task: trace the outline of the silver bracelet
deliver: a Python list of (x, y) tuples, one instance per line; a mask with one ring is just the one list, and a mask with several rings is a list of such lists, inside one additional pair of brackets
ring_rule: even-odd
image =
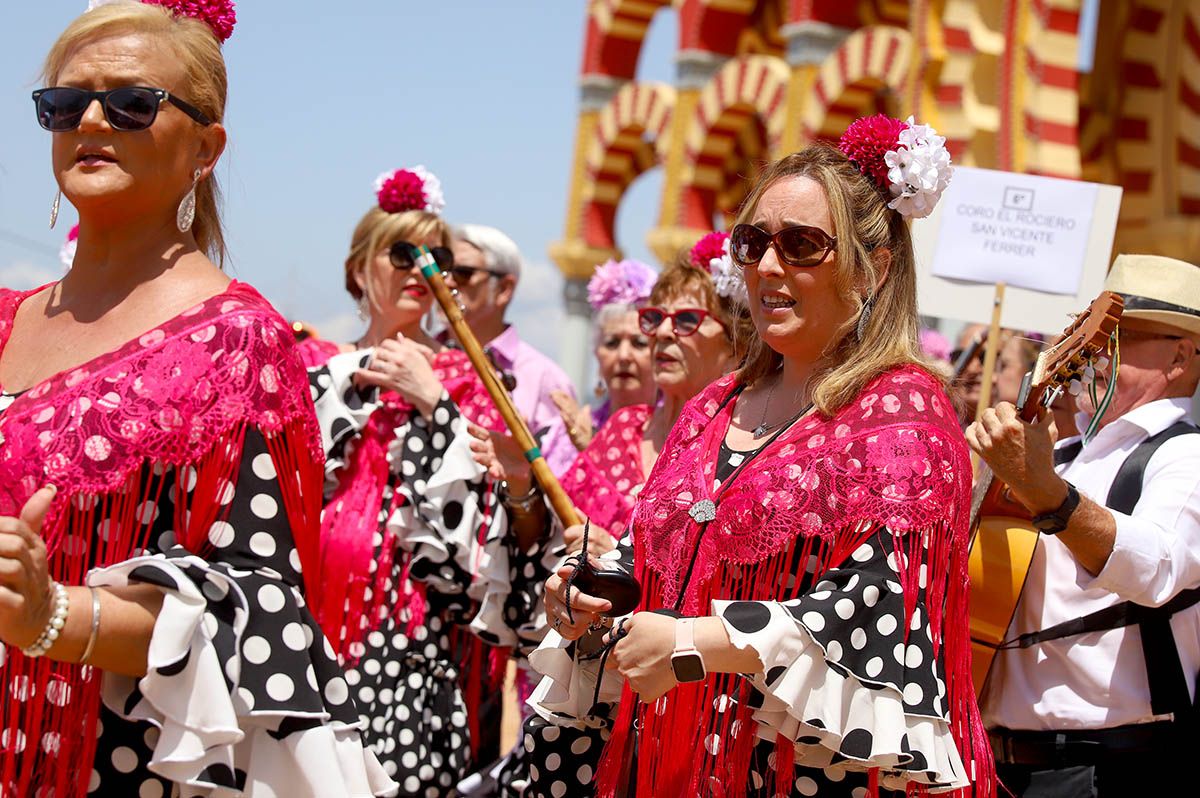
[(99, 592), (94, 586), (90, 588), (92, 603), (92, 616), (90, 634), (85, 648), (79, 661), (79, 664), (87, 664), (88, 660), (93, 652), (98, 637), (101, 615), (101, 605)]
[(54, 597), (54, 608), (44, 630), (34, 643), (30, 647), (23, 649), (23, 653), (30, 658), (40, 657), (47, 653), (57, 640), (65, 624), (69, 609), (69, 595), (65, 586), (60, 583), (52, 582), (52, 590)]

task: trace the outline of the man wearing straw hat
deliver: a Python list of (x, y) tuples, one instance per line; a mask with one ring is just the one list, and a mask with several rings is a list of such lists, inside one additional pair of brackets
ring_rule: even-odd
[[(1002, 779), (1013, 792), (1026, 798), (1158, 794), (1154, 789), (1181, 785), (1200, 729), (1193, 699), (1200, 659), (1200, 436), (1189, 420), (1200, 373), (1200, 268), (1180, 260), (1146, 255), (1120, 255), (1116, 260), (1104, 287), (1125, 297), (1125, 310), (1117, 335), (1115, 393), (1088, 440), (1077, 437), (1059, 441), (1050, 414), (1035, 423), (1023, 423), (1010, 403), (988, 410), (966, 433), (972, 447), (1030, 511), (1042, 535), (1008, 637), (1015, 645), (999, 652), (982, 701)], [(1097, 412), (1094, 399), (1106, 392), (1111, 374), (1097, 376), (1097, 393), (1079, 396), (1079, 429), (1087, 429)]]

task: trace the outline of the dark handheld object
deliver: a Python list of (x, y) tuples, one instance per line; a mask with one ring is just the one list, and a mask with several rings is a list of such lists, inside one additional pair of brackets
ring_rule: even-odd
[(570, 604), (570, 593), (573, 588), (585, 594), (609, 601), (612, 605), (610, 610), (601, 614), (607, 617), (620, 617), (633, 612), (641, 601), (642, 589), (638, 579), (620, 570), (602, 570), (594, 568), (590, 563), (587, 546), (590, 527), (590, 521), (585, 521), (581, 553), (569, 560), (576, 567), (567, 581), (565, 589), (566, 604), (568, 615), (573, 622), (573, 611)]

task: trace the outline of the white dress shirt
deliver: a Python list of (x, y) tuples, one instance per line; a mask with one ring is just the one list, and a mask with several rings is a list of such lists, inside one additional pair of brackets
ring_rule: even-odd
[[(1160, 606), (1185, 589), (1200, 586), (1200, 436), (1182, 435), (1163, 443), (1145, 470), (1144, 489), (1132, 515), (1113, 512), (1116, 522), (1115, 547), (1100, 575), (1093, 576), (1081, 566), (1064, 543), (1052, 536), (1042, 535), (1008, 637), (1045, 629), (1127, 600), (1147, 606)], [(1139, 628), (1135, 626), (1079, 635), (998, 653), (983, 701), (986, 725), (1029, 730), (1097, 729), (1162, 720), (1153, 715)], [(1142, 441), (1190, 415), (1192, 399), (1164, 399), (1142, 405), (1103, 427), (1073, 462), (1058, 467), (1058, 473), (1098, 504), (1104, 504), (1110, 486), (1123, 462)], [(1173, 615), (1171, 624), (1183, 669), (1193, 695), (1200, 662), (1200, 604)], [(1060, 447), (1077, 439), (1062, 440)]]

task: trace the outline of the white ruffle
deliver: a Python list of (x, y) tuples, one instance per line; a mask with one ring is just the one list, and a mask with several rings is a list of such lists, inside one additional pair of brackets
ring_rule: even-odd
[[(531, 669), (544, 676), (526, 703), (532, 710), (548, 721), (557, 725), (586, 726), (598, 728), (604, 725), (604, 719), (591, 712), (596, 703), (615, 706), (620, 700), (624, 681), (616, 671), (601, 671), (599, 658), (580, 662), (572, 658), (568, 648), (571, 642), (564, 639), (558, 632), (550, 630), (542, 643), (529, 657)], [(598, 702), (594, 701), (597, 679), (603, 676)]]
[[(91, 586), (126, 586), (133, 570), (149, 565), (173, 581), (176, 589), (162, 589), (164, 600), (149, 643), (147, 676), (137, 679), (105, 671), (101, 696), (109, 709), (123, 718), (151, 723), (160, 730), (149, 765), (150, 771), (179, 785), (180, 795), (228, 798), (239, 794), (259, 798), (353, 798), (395, 795), (399, 788), (385, 773), (373, 754), (362, 746), (358, 725), (331, 722), (277, 739), (269, 733), (279, 727), (281, 716), (320, 718), (330, 722), (329, 714), (306, 712), (253, 712), (237, 694), (240, 657), (233, 658), (227, 671), (220, 661), (206, 614), (207, 602), (199, 587), (175, 564), (161, 556), (143, 556), (88, 573), (86, 583)], [(196, 777), (211, 764), (235, 767), (248, 773), (245, 793), (208, 786)], [(249, 606), (238, 584), (197, 557), (188, 557), (186, 565), (204, 569), (207, 578), (239, 596), (241, 608)], [(239, 608), (232, 622), (239, 652), (248, 614)], [(144, 698), (128, 713), (124, 704), (136, 687)], [(158, 670), (186, 661), (184, 667), (168, 677)], [(235, 685), (232, 694), (225, 677)]]
[[(777, 604), (769, 604), (773, 617), (765, 630), (743, 633), (725, 619), (724, 611), (732, 601), (713, 601), (713, 612), (722, 619), (732, 643), (739, 649), (756, 651), (764, 671), (747, 677), (764, 698), (763, 705), (753, 713), (759, 738), (774, 741), (779, 734), (796, 742), (796, 760), (810, 767), (829, 767), (834, 755), (841, 753), (843, 738), (853, 730), (862, 729), (871, 733), (872, 747), (867, 758), (850, 757), (840, 763), (844, 769), (857, 772), (879, 767), (881, 787), (904, 791), (910, 782), (936, 786), (934, 792), (970, 786), (962, 761), (947, 722), (939, 718), (905, 713), (902, 692), (890, 686), (868, 687), (856, 677), (829, 665), (823, 649), (806, 626)], [(900, 742), (907, 735), (909, 752), (917, 752), (925, 758), (925, 767), (918, 770), (901, 770), (913, 759)], [(765, 675), (780, 667), (786, 669), (769, 684)], [(808, 723), (816, 719), (822, 726)], [(781, 626), (785, 620), (792, 629)]]

